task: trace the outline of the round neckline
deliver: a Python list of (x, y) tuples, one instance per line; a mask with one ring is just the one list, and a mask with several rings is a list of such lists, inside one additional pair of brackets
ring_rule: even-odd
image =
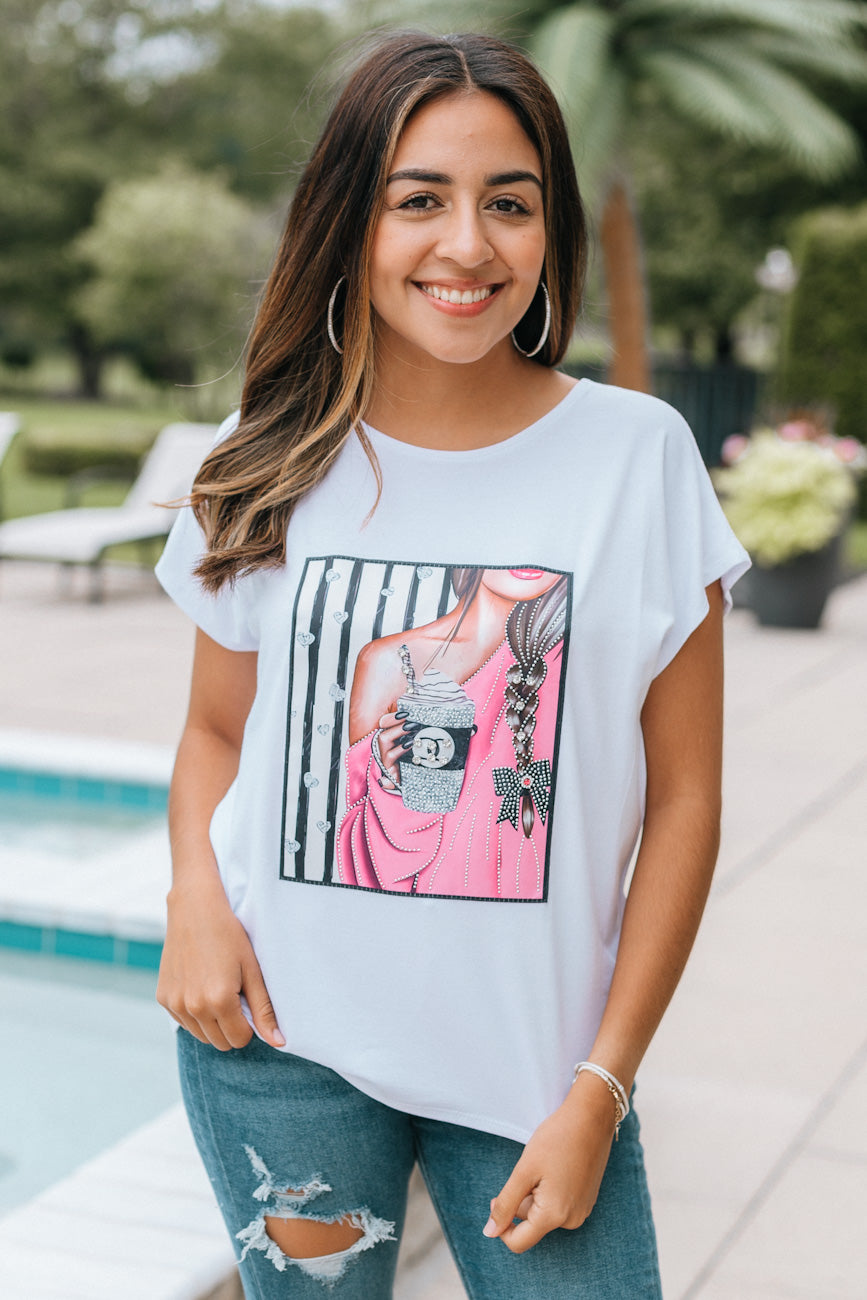
[(592, 381), (580, 377), (573, 387), (547, 412), (531, 424), (502, 440), (482, 447), (465, 449), (447, 449), (426, 447), (404, 441), (384, 433), (366, 422), (362, 422), (363, 430), (377, 450), (388, 450), (409, 457), (426, 460), (437, 459), (454, 463), (465, 462), (471, 459), (486, 459), (512, 450), (545, 431), (550, 424), (561, 417), (565, 410), (589, 390)]

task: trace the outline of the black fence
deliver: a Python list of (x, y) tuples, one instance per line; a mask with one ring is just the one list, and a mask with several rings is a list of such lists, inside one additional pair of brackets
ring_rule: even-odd
[[(760, 399), (763, 374), (738, 364), (721, 364), (705, 366), (676, 364), (657, 364), (653, 370), (653, 392), (680, 412), (691, 426), (704, 461), (709, 467), (719, 464), (721, 444), (731, 433), (749, 433)], [(570, 374), (605, 382), (605, 367), (585, 365), (566, 366)]]

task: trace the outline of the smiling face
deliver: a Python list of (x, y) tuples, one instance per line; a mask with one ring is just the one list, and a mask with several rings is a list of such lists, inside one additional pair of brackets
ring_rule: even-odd
[(377, 315), (377, 340), (380, 353), (418, 363), (426, 356), (443, 362), (467, 364), (482, 359), (498, 346), (515, 356), (508, 335), (533, 301), (542, 272), (545, 250), (540, 158), (511, 109), (498, 98), (484, 91), (449, 95), (425, 105), (411, 117), (400, 138), (390, 170), (384, 207), (376, 226), (371, 261), (371, 299)]

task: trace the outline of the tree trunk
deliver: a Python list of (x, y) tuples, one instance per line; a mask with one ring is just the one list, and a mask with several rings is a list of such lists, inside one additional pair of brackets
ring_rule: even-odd
[(650, 392), (652, 387), (647, 336), (647, 308), (639, 233), (636, 219), (624, 181), (615, 180), (608, 194), (601, 219), (600, 234), (608, 302), (612, 355), (608, 378), (611, 383), (639, 391)]
[(70, 344), (77, 363), (79, 375), (79, 393), (81, 397), (89, 399), (99, 399), (101, 395), (101, 383), (104, 354), (95, 346), (88, 330), (78, 323), (74, 323), (70, 330)]

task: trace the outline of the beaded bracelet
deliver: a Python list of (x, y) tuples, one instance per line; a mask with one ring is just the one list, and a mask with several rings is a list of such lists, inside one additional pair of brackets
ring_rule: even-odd
[(605, 1082), (614, 1100), (616, 1112), (614, 1140), (619, 1141), (619, 1130), (622, 1123), (630, 1112), (629, 1100), (625, 1089), (616, 1077), (603, 1067), (588, 1061), (582, 1061), (575, 1066), (573, 1076), (573, 1082), (577, 1080), (580, 1073), (586, 1071), (594, 1074)]

